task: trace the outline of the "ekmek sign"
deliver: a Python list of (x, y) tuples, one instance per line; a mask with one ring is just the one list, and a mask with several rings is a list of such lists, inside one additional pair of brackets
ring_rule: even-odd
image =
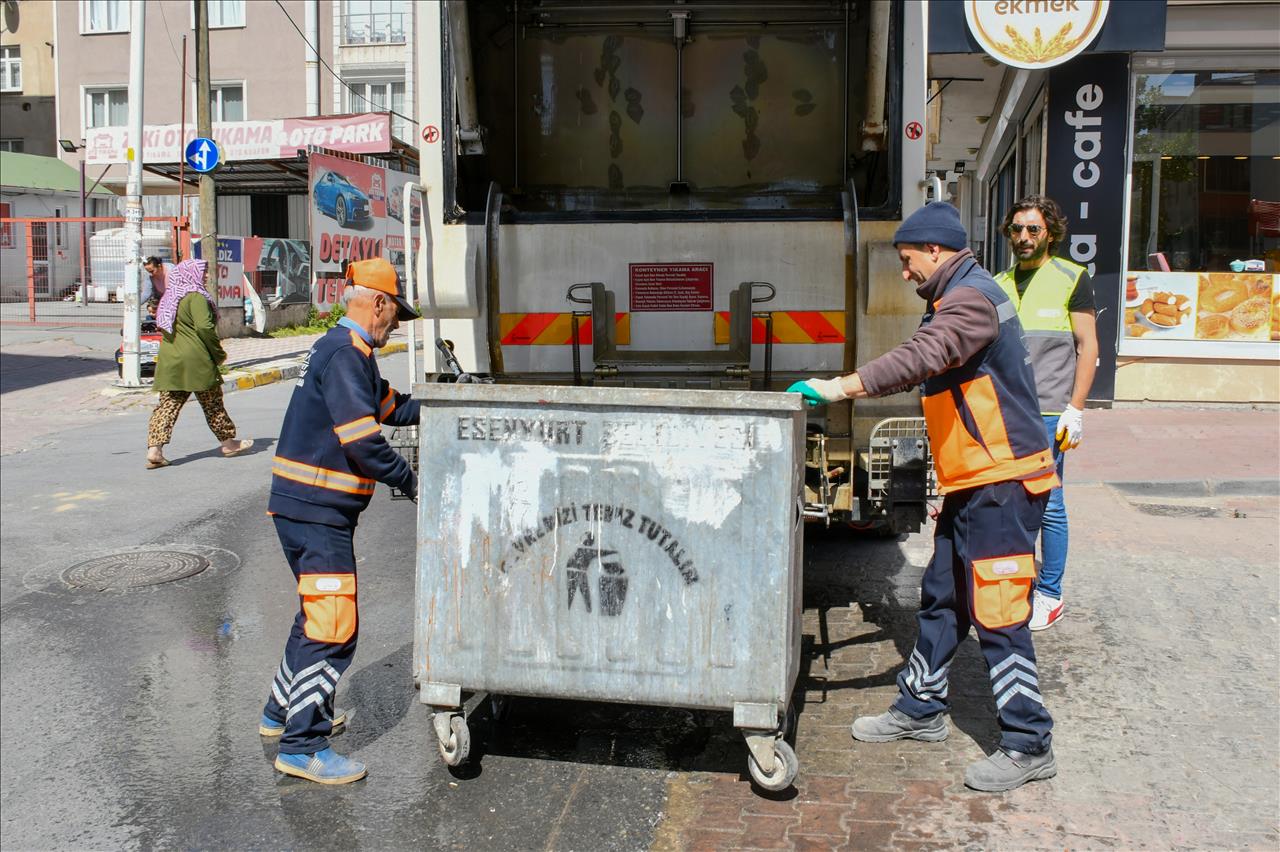
[(1099, 34), (1106, 19), (1110, 4), (1109, 0), (966, 0), (964, 8), (969, 30), (984, 51), (993, 58), (1007, 65), (1032, 70), (1060, 65), (1084, 51)]

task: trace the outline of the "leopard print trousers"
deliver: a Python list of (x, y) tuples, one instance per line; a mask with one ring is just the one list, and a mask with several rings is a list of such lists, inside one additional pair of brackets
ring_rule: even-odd
[[(173, 429), (182, 408), (190, 396), (191, 391), (161, 391), (159, 401), (149, 421), (148, 434), (148, 447), (164, 446), (170, 442)], [(209, 428), (221, 442), (236, 437), (236, 428), (224, 406), (222, 389), (219, 384), (208, 390), (196, 392), (196, 397), (205, 415)]]

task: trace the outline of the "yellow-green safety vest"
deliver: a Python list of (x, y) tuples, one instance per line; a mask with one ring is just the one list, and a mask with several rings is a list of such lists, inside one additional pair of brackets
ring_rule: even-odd
[(1034, 371), (1041, 413), (1047, 415), (1061, 414), (1069, 402), (1074, 384), (1077, 357), (1073, 329), (1068, 307), (1085, 267), (1058, 257), (1053, 257), (1034, 272), (1022, 296), (1018, 295), (1014, 274), (1016, 266), (998, 274), (995, 279), (1017, 308)]

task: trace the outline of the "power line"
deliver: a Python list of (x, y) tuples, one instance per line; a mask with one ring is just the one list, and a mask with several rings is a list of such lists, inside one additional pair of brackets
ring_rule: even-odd
[[(367, 96), (359, 92), (346, 81), (341, 78), (324, 59), (318, 48), (310, 43), (305, 34), (298, 26), (280, 0), (275, 0), (275, 2), (287, 19), (303, 40), (315, 53), (322, 66), (353, 95), (368, 103), (372, 107), (378, 107)], [(417, 127), (419, 122), (410, 117), (394, 110), (389, 108), (382, 110), (407, 121)]]
[[(182, 64), (181, 60), (178, 56), (175, 44), (168, 26), (163, 3), (156, 4), (159, 8), (162, 19), (168, 40), (175, 59), (178, 63), (180, 69), (182, 68)], [(185, 76), (194, 83), (196, 78), (188, 72)]]

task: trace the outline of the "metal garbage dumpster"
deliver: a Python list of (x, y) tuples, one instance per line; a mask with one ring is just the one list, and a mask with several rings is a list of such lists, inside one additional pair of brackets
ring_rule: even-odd
[(413, 393), (421, 402), (415, 640), (415, 675), (422, 702), (431, 706), (442, 757), (452, 766), (466, 761), (471, 744), (463, 695), (536, 696), (733, 711), (733, 724), (745, 733), (751, 777), (768, 790), (789, 787), (799, 766), (794, 751), (782, 736), (799, 664), (801, 606), (805, 416), (799, 395), (739, 391), (419, 383)]

